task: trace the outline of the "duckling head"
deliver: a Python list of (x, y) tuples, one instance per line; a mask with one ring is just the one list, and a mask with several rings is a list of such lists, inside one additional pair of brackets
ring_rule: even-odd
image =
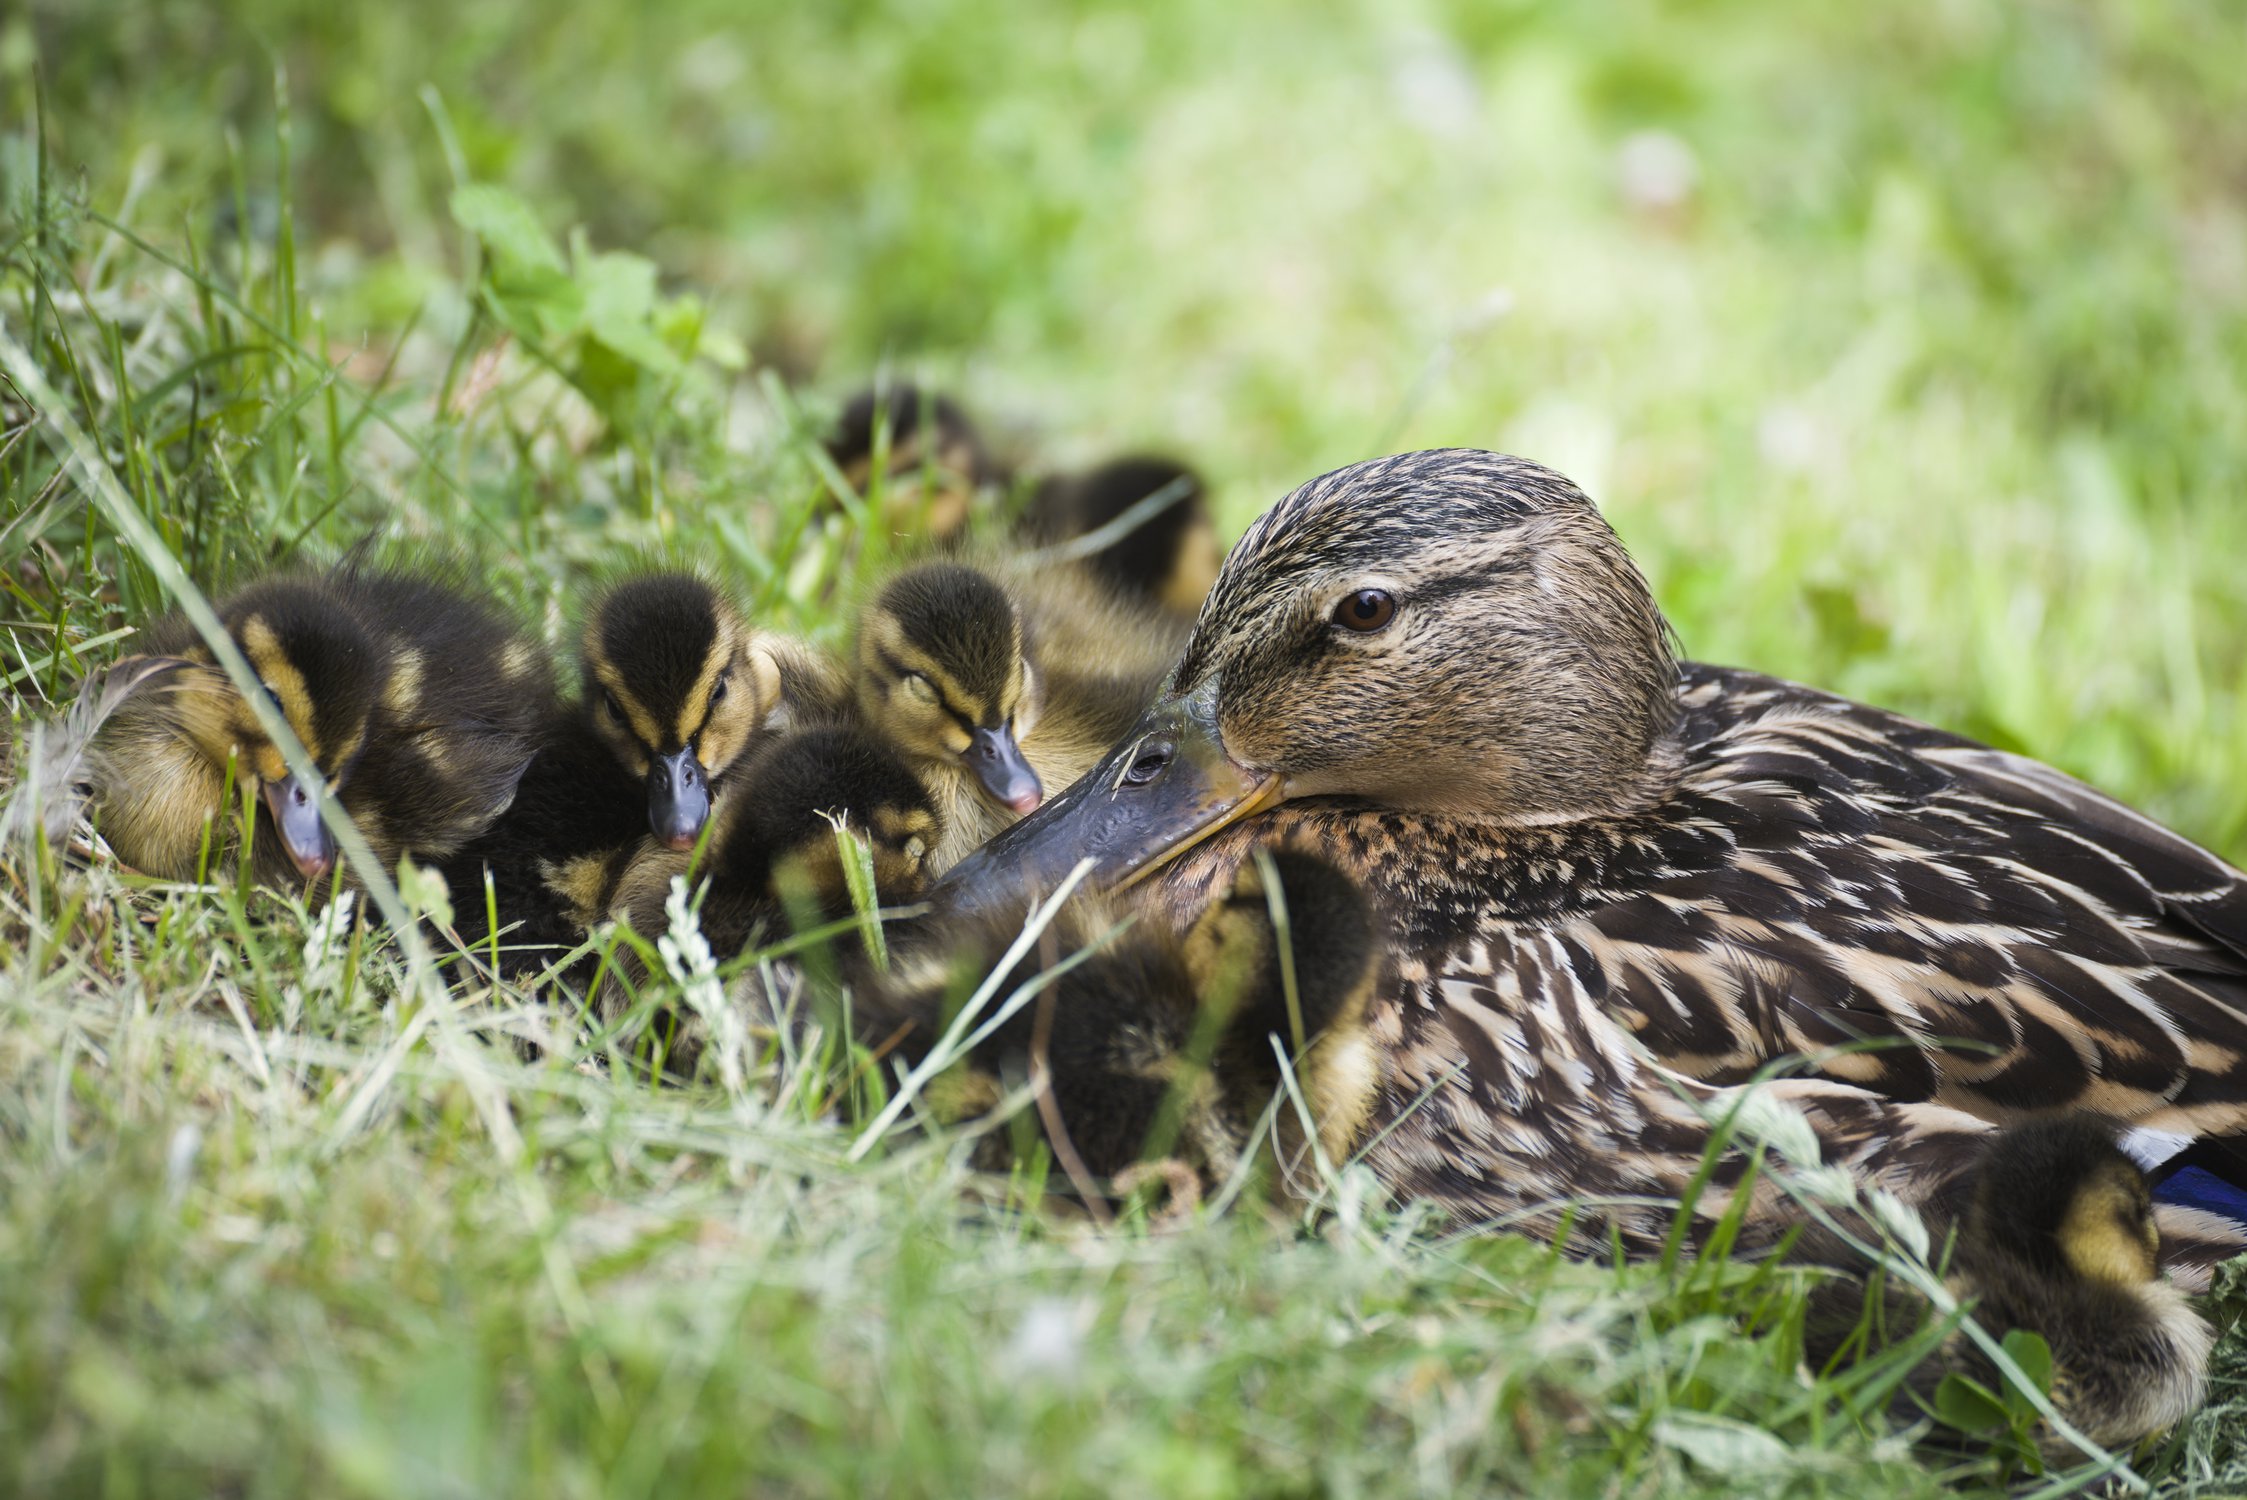
[(1036, 808), (1043, 799), (1042, 783), (1021, 752), (1019, 741), (1036, 717), (1035, 678), (1024, 656), (1022, 618), (1007, 594), (985, 574), (964, 565), (940, 563), (917, 566), (895, 576), (876, 598), (863, 623), (858, 644), (858, 693), (863, 719), (911, 761), (965, 768), (992, 802), (1018, 813)]
[(1256, 522), (1228, 555), (1164, 694), (1127, 739), (1077, 787), (964, 861), (947, 879), (948, 890), (983, 882), (1050, 884), (1082, 854), (1097, 853), (1104, 881), (1133, 879), (1229, 823), (1287, 799), (1332, 796), (1412, 814), (1530, 826), (1622, 812), (1650, 801), (1665, 787), (1677, 675), (1669, 630), (1638, 570), (1590, 500), (1562, 475), (1521, 459), (1472, 450), (1434, 450), (1361, 463), (1304, 484)]
[(631, 776), (645, 779), (651, 835), (668, 848), (692, 848), (710, 815), (713, 787), (743, 755), (781, 695), (779, 667), (719, 590), (692, 573), (662, 572), (633, 576), (613, 586), (597, 601), (585, 626), (581, 648), (585, 698), (599, 733)]
[(1995, 1134), (1979, 1167), (1965, 1229), (1967, 1245), (1982, 1253), (1998, 1253), (2043, 1276), (2072, 1274), (2097, 1283), (2133, 1288), (2156, 1280), (2159, 1239), (2151, 1197), (2143, 1172), (2117, 1146), (2111, 1127), (2090, 1117), (2071, 1115), (2020, 1123)]
[[(943, 542), (957, 538), (971, 518), (975, 494), (989, 480), (991, 464), (974, 425), (956, 401), (908, 382), (860, 392), (846, 404), (825, 446), (852, 489), (864, 495), (872, 488), (880, 462), (885, 523), (901, 527), (917, 518), (928, 534)], [(886, 441), (886, 457), (876, 450)]]
[[(220, 613), (231, 637), (258, 676), (262, 688), (332, 790), (341, 792), (367, 739), (371, 722), (391, 685), (391, 663), (380, 642), (357, 616), (309, 581), (279, 577), (254, 585), (228, 600)], [(272, 829), (290, 863), (307, 879), (323, 878), (334, 866), (336, 846), (318, 814), (316, 795), (289, 770), (282, 754), (227, 676), (198, 648), (173, 677), (164, 711), (214, 766), (223, 767), (230, 754), (258, 792)]]
[(825, 727), (792, 734), (756, 756), (743, 773), (742, 834), (767, 864), (772, 879), (798, 881), (828, 912), (846, 912), (851, 904), (835, 834), (838, 825), (864, 840), (871, 853), (876, 896), (885, 903), (911, 900), (923, 889), (925, 860), (941, 836), (940, 816), (926, 787), (892, 752), (861, 730)]

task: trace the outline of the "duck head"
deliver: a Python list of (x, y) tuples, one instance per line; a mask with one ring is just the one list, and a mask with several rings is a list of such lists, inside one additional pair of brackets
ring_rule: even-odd
[(651, 835), (671, 849), (692, 848), (711, 814), (712, 786), (741, 758), (781, 696), (779, 668), (719, 589), (690, 573), (662, 572), (631, 577), (610, 588), (595, 604), (582, 637), (583, 691), (596, 728), (628, 773), (645, 781)]
[[(394, 686), (391, 663), (380, 642), (356, 615), (310, 581), (278, 577), (252, 586), (227, 601), (220, 613), (230, 635), (259, 678), (261, 688), (310, 757), (329, 788), (340, 794), (369, 735), (371, 722)], [(336, 844), (318, 815), (317, 789), (303, 785), (227, 675), (198, 648), (172, 673), (163, 710), (216, 767), (234, 757), (238, 775), (251, 781), (265, 812), (260, 828), (269, 826), (289, 864), (308, 880), (324, 878), (335, 866)]]
[(1022, 618), (1005, 592), (985, 574), (966, 566), (939, 562), (911, 568), (893, 578), (878, 596), (862, 624), (858, 647), (858, 696), (864, 720), (910, 761), (959, 767), (972, 775), (986, 799), (1015, 813), (1029, 812), (1043, 801), (1043, 786), (1019, 747), (1036, 714), (1035, 677), (1024, 656)]
[(1164, 694), (1100, 767), (947, 874), (944, 896), (981, 906), (981, 890), (1050, 885), (1083, 857), (1095, 860), (1095, 879), (1112, 886), (1135, 880), (1227, 825), (1288, 800), (1322, 797), (1437, 817), (1533, 826), (1620, 812), (1649, 801), (1662, 790), (1660, 747), (1675, 715), (1675, 665), (1668, 628), (1639, 572), (1589, 499), (1563, 476), (1525, 460), (1474, 450), (1433, 450), (1360, 463), (1304, 484), (1251, 526), (1227, 558)]

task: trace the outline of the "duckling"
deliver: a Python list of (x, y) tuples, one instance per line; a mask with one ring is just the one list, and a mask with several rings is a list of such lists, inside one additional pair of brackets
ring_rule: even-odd
[[(721, 805), (700, 860), (648, 841), (617, 880), (610, 915), (651, 942), (667, 932), (673, 883), (682, 877), (699, 886), (698, 929), (721, 961), (786, 933), (790, 919), (839, 920), (853, 909), (837, 833), (839, 827), (862, 841), (870, 854), (875, 901), (886, 908), (914, 901), (926, 887), (926, 860), (940, 834), (939, 814), (923, 785), (882, 744), (854, 727), (805, 730), (768, 745), (739, 775), (739, 788)], [(635, 948), (620, 948), (601, 997), (602, 1009), (614, 1015), (627, 1009), (648, 983), (647, 967)], [(690, 1074), (703, 1042), (707, 1018), (682, 1015), (667, 1044), (667, 1063)], [(763, 993), (755, 988), (736, 996), (747, 1014), (770, 1021)]]
[(610, 913), (646, 936), (664, 931), (666, 902), (674, 878), (699, 872), (708, 885), (700, 910), (700, 929), (715, 951), (731, 955), (749, 946), (759, 933), (778, 930), (788, 899), (804, 901), (826, 921), (848, 914), (852, 901), (835, 835), (838, 822), (865, 841), (871, 854), (876, 896), (886, 906), (914, 900), (925, 887), (927, 859), (940, 838), (940, 814), (926, 788), (883, 744), (853, 726), (803, 730), (770, 743), (741, 771), (739, 792), (722, 806), (699, 866), (688, 852), (653, 845), (640, 849), (617, 886)]
[[(1148, 922), (1111, 932), (1113, 913), (1098, 901), (1065, 907), (1043, 940), (997, 984), (998, 1002), (1043, 973), (1051, 987), (1006, 1018), (981, 1045), (936, 1080), (928, 1099), (938, 1118), (956, 1123), (985, 1113), (1025, 1082), (1043, 1077), (1050, 1100), (1038, 1113), (1046, 1138), (1072, 1170), (1111, 1184), (1151, 1158), (1176, 1162), (1208, 1189), (1235, 1175), (1283, 1081), (1275, 1044), (1288, 1058), (1316, 1131), (1288, 1108), (1274, 1117), (1282, 1185), (1291, 1185), (1313, 1139), (1326, 1152), (1358, 1131), (1372, 1049), (1363, 1022), (1380, 961), (1374, 914), (1356, 883), (1322, 858), (1279, 849), (1264, 866), (1245, 865), (1230, 890), (1183, 935)], [(961, 1000), (993, 970), (1020, 930), (1019, 919), (924, 923), (896, 938), (891, 971), (861, 978), (853, 1017), (868, 1040), (897, 1040), (899, 1059), (915, 1066), (929, 1055)], [(1002, 1170), (1008, 1143), (994, 1133), (983, 1136), (981, 1166)], [(1285, 936), (1275, 922), (1274, 907), (1288, 915)]]
[[(2023, 1329), (2043, 1337), (2052, 1355), (2051, 1399), (2062, 1418), (2099, 1445), (2125, 1447), (2175, 1424), (2198, 1406), (2204, 1395), (2213, 1332), (2157, 1267), (2162, 1238), (2145, 1174), (2118, 1146), (2112, 1126), (2087, 1115), (2067, 1114), (2020, 1122), (1990, 1133), (1961, 1187), (1966, 1198), (1948, 1267), (1947, 1288), (1992, 1335)], [(1806, 1318), (1805, 1353), (1814, 1369), (1828, 1365), (1859, 1332), (1866, 1284), (1850, 1265), (1855, 1256), (1812, 1233), (1800, 1241), (1794, 1259), (1831, 1263), (1844, 1274), (1816, 1289)], [(1929, 1406), (1940, 1379), (1956, 1371), (1998, 1390), (2003, 1381), (1977, 1343), (1954, 1331), (1900, 1393), (1896, 1412), (1907, 1421)], [(1900, 1341), (1933, 1313), (1915, 1294), (1889, 1281), (1872, 1331), (1876, 1347)], [(2068, 1446), (2048, 1431), (2040, 1438), (2049, 1458), (2065, 1460)]]
[[(376, 565), (354, 558), (325, 572), (276, 575), (251, 584), (219, 603), (219, 616), (271, 699), (380, 861), (442, 859), (485, 830), (508, 807), (534, 748), (537, 724), (553, 693), (550, 663), (493, 605), (446, 571)], [(299, 783), (190, 622), (174, 615), (149, 628), (146, 659), (165, 664), (119, 707), (94, 738), (86, 764), (90, 809), (118, 858), (138, 870), (171, 879), (194, 879), (206, 848), (227, 860), (229, 777), (259, 799), (249, 858), (256, 875), (272, 884), (323, 883), (336, 865), (335, 842), (319, 818), (314, 790)]]
[[(1005, 483), (1006, 474), (989, 454), (974, 423), (956, 401), (908, 382), (863, 390), (848, 401), (824, 446), (850, 486), (862, 495), (873, 493), (879, 480), (881, 512), (876, 521), (892, 533), (923, 536), (941, 548), (954, 546), (966, 536), (981, 496)], [(879, 476), (875, 472), (878, 443), (887, 440), (886, 461)]]
[(632, 575), (608, 587), (593, 603), (581, 634), (581, 697), (548, 711), (535, 757), (506, 816), (447, 864), (461, 938), (472, 946), (489, 935), (482, 880), (489, 871), (500, 925), (514, 928), (500, 966), (511, 975), (537, 970), (558, 947), (572, 946), (606, 912), (615, 881), (645, 840), (676, 851), (693, 848), (737, 765), (753, 747), (793, 726), (845, 713), (841, 675), (808, 646), (749, 628), (722, 590), (691, 572), (661, 571)]
[(2063, 1116), (2009, 1127), (1990, 1142), (1953, 1260), (1957, 1277), (1976, 1300), (1976, 1316), (1992, 1329), (2025, 1328), (2043, 1335), (2053, 1354), (2052, 1399), (2063, 1417), (2101, 1445), (2125, 1445), (2173, 1425), (2198, 1407), (2204, 1395), (2213, 1332), (2158, 1268), (2161, 1239), (2145, 1174), (2117, 1146), (2111, 1127), (2084, 1116)]
[[(1875, 709), (1737, 669), (1680, 663), (1653, 593), (1591, 501), (1561, 474), (1504, 455), (1445, 449), (1369, 461), (1310, 481), (1251, 526), (1229, 556), (1158, 703), (1101, 765), (947, 873), (930, 901), (954, 913), (1016, 901), (1092, 856), (1095, 881), (1186, 923), (1258, 848), (1279, 841), (1320, 851), (1362, 881), (1386, 921), (1390, 954), (1369, 1024), (1382, 1052), (1362, 1158), (1395, 1196), (1442, 1204), (1462, 1221), (1556, 1228), (1569, 1201), (1679, 1198), (1711, 1142), (1706, 1102), (1785, 1057), (1830, 1161), (1918, 1203), (1974, 1159), (1992, 1121), (2082, 1108), (2149, 1135), (2247, 1137), (2247, 913), (2247, 875), (2054, 770)], [(2189, 1286), (2247, 1242), (2238, 1227), (2163, 1211), (2162, 1263)], [(1575, 1215), (1581, 1244), (1659, 1254), (1673, 1226), (1667, 1209), (1619, 1206)], [(1696, 1221), (1724, 1210), (1721, 1192), (1699, 1200)]]
[(1078, 562), (1121, 596), (1192, 622), (1216, 577), (1223, 555), (1201, 477), (1182, 462), (1156, 454), (1116, 458), (1082, 473), (1050, 476), (1038, 484), (1018, 525), (1021, 535), (1050, 554)]
[(928, 785), (943, 815), (945, 835), (930, 864), (939, 873), (1042, 799), (1048, 786), (1065, 785), (1091, 766), (1152, 697), (1168, 659), (1175, 633), (1110, 602), (1094, 587), (1065, 588), (1055, 580), (1004, 575), (960, 563), (922, 564), (892, 577), (862, 616), (857, 645), (857, 705), (862, 721), (896, 750)]

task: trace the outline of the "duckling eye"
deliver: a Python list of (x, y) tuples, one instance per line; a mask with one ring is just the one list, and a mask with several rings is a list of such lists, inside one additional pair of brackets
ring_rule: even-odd
[(604, 690), (602, 697), (603, 708), (611, 718), (621, 721), (624, 716), (619, 702), (612, 691)]
[(924, 703), (933, 704), (939, 702), (939, 696), (934, 686), (925, 675), (915, 672), (908, 672), (901, 678), (901, 686), (908, 695)]
[(1333, 614), (1334, 621), (1349, 630), (1360, 633), (1371, 633), (1388, 626), (1396, 611), (1396, 602), (1389, 592), (1379, 589), (1365, 589), (1348, 596), (1337, 605)]
[(730, 677), (730, 672), (720, 674), (716, 680), (708, 700), (710, 706), (714, 707), (725, 699), (728, 689)]

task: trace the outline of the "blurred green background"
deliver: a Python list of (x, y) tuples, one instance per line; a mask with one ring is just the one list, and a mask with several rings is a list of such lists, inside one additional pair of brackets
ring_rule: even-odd
[[(802, 389), (814, 416), (881, 366), (957, 388), (1019, 451), (1058, 463), (1127, 444), (1173, 446), (1209, 470), (1232, 528), (1310, 474), (1388, 449), (1496, 445), (1557, 465), (1591, 489), (1647, 566), (1693, 653), (1805, 678), (2055, 759), (2228, 851), (2247, 850), (2247, 80), (2247, 28), (2234, 4), (1943, 3), (1897, 7), (1520, 3), (1011, 5), (996, 0), (608, 5), (482, 0), (343, 5), (292, 0), (38, 0), (0, 25), (14, 206), (25, 205), (34, 70), (44, 79), (46, 155), (64, 190), (163, 248), (249, 263), (287, 229), (297, 287), (344, 370), (365, 380), (414, 331), (390, 378), (428, 410), (466, 327), (475, 265), (447, 205), (467, 179), (517, 192), (553, 236), (648, 257), (751, 362), (711, 376), (700, 447), (668, 428), (634, 450), (669, 473), (658, 529), (679, 543), (716, 507), (758, 504), (760, 472), (711, 455), (753, 453), (772, 429), (769, 374)], [(553, 536), (532, 526), (511, 545), (534, 555)], [(384, 514), (360, 495), (336, 521)]]

